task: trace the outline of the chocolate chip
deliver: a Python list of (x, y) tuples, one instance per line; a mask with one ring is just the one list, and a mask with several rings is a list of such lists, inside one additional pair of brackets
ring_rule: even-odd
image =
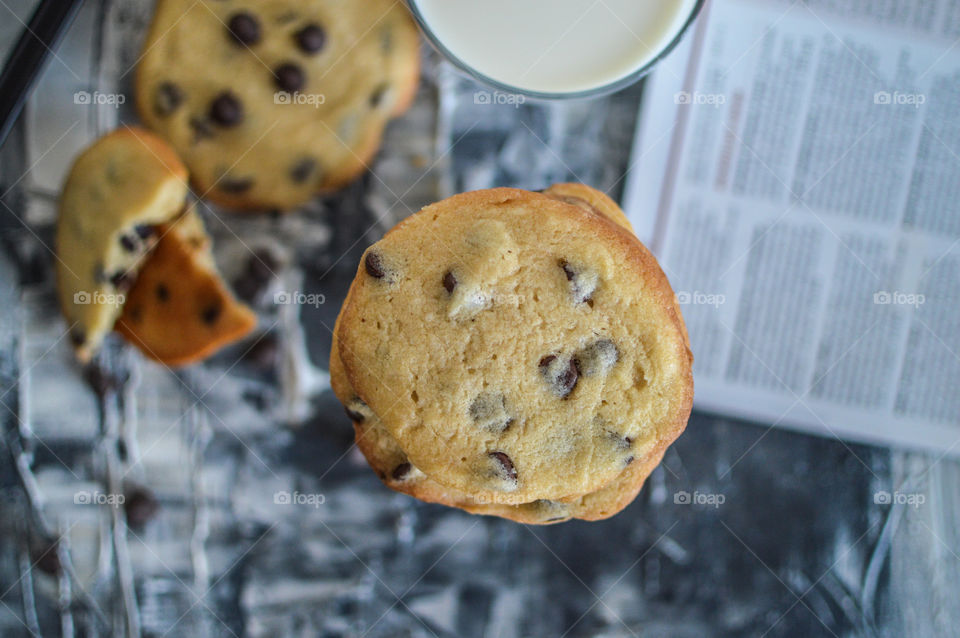
[(308, 54), (315, 54), (324, 48), (326, 41), (326, 34), (324, 30), (321, 26), (314, 24), (310, 24), (298, 31), (295, 35), (296, 40), (301, 50)]
[(155, 295), (160, 302), (166, 302), (169, 298), (169, 290), (164, 283), (158, 283), (155, 289)]
[(633, 437), (625, 436), (617, 432), (607, 430), (604, 434), (609, 442), (617, 449), (622, 450), (628, 450), (632, 447), (633, 441)]
[(217, 188), (223, 192), (233, 194), (241, 194), (250, 190), (254, 184), (254, 179), (251, 177), (244, 177), (240, 178), (232, 177), (222, 177), (217, 183)]
[(136, 237), (124, 234), (119, 237), (119, 242), (125, 251), (130, 252), (134, 252), (137, 248), (139, 246), (139, 242), (137, 241)]
[(367, 253), (365, 260), (365, 268), (367, 273), (372, 277), (379, 279), (384, 277), (386, 273), (383, 265), (382, 258), (376, 253), (372, 251)]
[(554, 355), (548, 355), (539, 362), (541, 373), (546, 379), (555, 393), (561, 398), (566, 398), (576, 387), (580, 374), (574, 357), (564, 362)]
[(179, 86), (171, 82), (165, 82), (158, 85), (154, 98), (154, 110), (157, 115), (161, 117), (166, 117), (175, 112), (184, 101), (184, 96), (182, 91)]
[(313, 158), (307, 157), (301, 159), (292, 166), (289, 173), (292, 181), (299, 184), (305, 183), (314, 172), (317, 166), (317, 161)]
[(86, 337), (85, 333), (83, 329), (78, 327), (73, 327), (70, 331), (69, 337), (72, 344), (76, 347), (82, 346), (86, 341)]
[(125, 513), (128, 526), (134, 529), (142, 529), (155, 515), (159, 508), (159, 504), (151, 492), (143, 488), (133, 488), (130, 493), (125, 495), (124, 504)]
[(155, 233), (155, 229), (153, 226), (146, 224), (141, 224), (134, 227), (134, 232), (142, 239), (147, 239), (151, 237)]
[(385, 98), (389, 91), (389, 85), (383, 84), (378, 86), (371, 95), (369, 101), (370, 107), (375, 109), (380, 107), (383, 103)]
[(218, 303), (214, 303), (203, 309), (201, 313), (201, 318), (204, 323), (208, 325), (214, 325), (222, 313), (222, 306)]
[(515, 467), (511, 459), (504, 452), (492, 452), (487, 455), (498, 463), (501, 475), (508, 480), (515, 482), (517, 481), (518, 477)]
[(577, 353), (575, 357), (578, 368), (584, 376), (591, 376), (595, 374), (607, 374), (619, 360), (619, 352), (615, 344), (610, 339), (600, 339)]
[(362, 414), (345, 406), (344, 409), (346, 414), (351, 421), (358, 423), (363, 423), (366, 417)]
[(624, 464), (626, 466), (630, 465), (635, 459), (632, 455), (625, 459)]
[(508, 429), (514, 419), (507, 411), (505, 398), (502, 394), (485, 392), (480, 394), (474, 399), (469, 408), (469, 414), (472, 420), (479, 426), (487, 430), (497, 433), (501, 433)]
[(122, 271), (116, 273), (110, 278), (110, 282), (113, 287), (120, 292), (128, 292), (134, 283), (133, 278), (128, 272)]
[(305, 75), (301, 67), (293, 63), (285, 63), (274, 69), (275, 83), (279, 90), (289, 93), (293, 93), (302, 89), (305, 84)]
[(443, 285), (448, 293), (452, 293), (458, 283), (456, 278), (450, 270), (444, 276), (443, 281)]
[(583, 303), (592, 301), (592, 296), (598, 285), (597, 278), (594, 274), (571, 265), (567, 260), (561, 260), (557, 263), (563, 271), (567, 280), (571, 285), (571, 290), (575, 303)]
[(408, 476), (412, 469), (412, 465), (409, 463), (402, 463), (395, 468), (391, 474), (393, 479), (399, 481), (404, 479)]
[(232, 127), (241, 123), (244, 116), (242, 104), (236, 96), (229, 91), (224, 91), (217, 96), (211, 104), (209, 116), (212, 120), (223, 127)]
[(228, 31), (236, 43), (248, 46), (252, 46), (261, 40), (261, 31), (260, 24), (256, 17), (249, 13), (245, 12), (238, 12), (231, 17), (228, 22)]

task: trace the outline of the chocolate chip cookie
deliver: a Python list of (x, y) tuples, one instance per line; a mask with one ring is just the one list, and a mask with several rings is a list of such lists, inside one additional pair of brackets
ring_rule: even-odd
[(111, 331), (146, 255), (157, 242), (156, 226), (172, 220), (182, 213), (188, 191), (186, 170), (172, 149), (160, 138), (142, 129), (124, 128), (99, 139), (75, 160), (62, 192), (56, 239), (58, 293), (61, 307), (70, 328), (70, 336), (79, 359), (85, 362), (98, 349), (106, 334)]
[(199, 218), (191, 209), (174, 222), (156, 227), (157, 244), (147, 258), (128, 294), (115, 329), (149, 358), (171, 366), (182, 366), (201, 360), (224, 346), (248, 334), (256, 326), (256, 317), (250, 309), (237, 301), (223, 282), (213, 262), (210, 240)]
[(692, 401), (691, 357), (682, 320), (672, 290), (654, 258), (630, 232), (625, 218), (610, 200), (583, 186), (561, 185), (540, 193), (505, 188), (462, 194), (427, 207), (400, 224), (365, 252), (337, 331), (338, 349), (350, 386), (414, 467), (438, 484), (470, 495), (486, 504), (514, 505), (582, 498), (611, 484), (632, 465), (655, 459), (684, 429)]
[(560, 500), (542, 500), (516, 505), (502, 505), (488, 502), (481, 496), (475, 496), (441, 485), (431, 479), (410, 462), (407, 456), (372, 411), (353, 391), (339, 357), (335, 326), (330, 366), (331, 387), (344, 406), (347, 414), (353, 423), (356, 444), (383, 483), (392, 489), (425, 501), (459, 508), (475, 514), (497, 516), (526, 524), (553, 524), (574, 518), (586, 520), (600, 520), (616, 514), (633, 500), (647, 477), (660, 462), (664, 450), (659, 450), (648, 458), (628, 465), (614, 481), (596, 492), (570, 499)]
[(253, 312), (236, 302), (217, 274), (210, 250), (210, 240), (193, 208), (187, 204), (187, 171), (171, 148), (157, 136), (137, 128), (123, 128), (96, 141), (75, 161), (62, 192), (56, 238), (58, 293), (78, 358), (85, 363), (97, 351), (107, 333), (115, 328), (149, 357), (173, 366), (194, 362), (249, 332), (255, 324)]
[(214, 2), (159, 0), (137, 72), (136, 99), (141, 118), (170, 142), (185, 161), (200, 194), (226, 206), (242, 209), (287, 209), (303, 203), (316, 194), (338, 188), (362, 172), (378, 147), (387, 121), (405, 110), (415, 94), (419, 71), (419, 37), (405, 6), (394, 0), (369, 0), (360, 4), (332, 0), (221, 0)]

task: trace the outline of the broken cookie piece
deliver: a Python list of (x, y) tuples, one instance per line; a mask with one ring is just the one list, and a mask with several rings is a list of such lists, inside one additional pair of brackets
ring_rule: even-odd
[(150, 357), (175, 366), (195, 361), (250, 331), (256, 322), (252, 312), (237, 302), (219, 279), (210, 253), (209, 240), (197, 215), (186, 207), (188, 173), (173, 150), (156, 136), (137, 128), (124, 128), (101, 138), (80, 155), (73, 166), (62, 193), (56, 240), (58, 293), (77, 357), (87, 363), (115, 327)]
[(160, 238), (155, 249), (148, 257), (129, 293), (121, 316), (115, 326), (116, 330), (148, 357), (170, 366), (185, 365), (203, 359), (222, 347), (248, 334), (256, 326), (256, 317), (250, 309), (238, 302), (224, 284), (216, 270), (210, 251), (209, 241), (197, 216), (191, 210), (173, 224), (158, 227)]
[(182, 212), (188, 191), (186, 169), (171, 148), (159, 138), (141, 129), (125, 128), (102, 137), (81, 154), (74, 163), (62, 192), (56, 236), (58, 294), (78, 358), (85, 363), (95, 353), (120, 314), (126, 296), (146, 256), (156, 243), (155, 227), (170, 222)]

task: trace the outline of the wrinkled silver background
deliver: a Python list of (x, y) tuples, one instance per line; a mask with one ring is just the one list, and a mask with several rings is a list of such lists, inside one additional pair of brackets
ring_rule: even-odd
[[(639, 88), (591, 103), (477, 105), (478, 86), (457, 75), (425, 50), (424, 82), (414, 110), (390, 128), (384, 150), (363, 180), (297, 214), (242, 217), (203, 207), (221, 265), (262, 315), (258, 332), (204, 365), (173, 373), (112, 342), (94, 368), (82, 370), (73, 363), (53, 294), (51, 242), (57, 190), (72, 157), (96, 136), (133, 117), (131, 104), (93, 107), (74, 103), (75, 91), (129, 92), (151, 1), (89, 1), (47, 70), (20, 124), (0, 154), (0, 240), (0, 425), (0, 636), (536, 637), (557, 636), (955, 636), (960, 616), (959, 466), (955, 461), (798, 435), (698, 414), (633, 505), (612, 521), (534, 528), (420, 503), (384, 489), (353, 448), (350, 424), (326, 387), (330, 329), (362, 249), (391, 226), (424, 204), (458, 191), (502, 184), (538, 188), (559, 180), (582, 180), (619, 194), (628, 159)], [(30, 13), (32, 1), (0, 1), (0, 42), (8, 47)], [(296, 307), (272, 303), (281, 291), (324, 295), (323, 305)], [(876, 504), (876, 493), (897, 490), (924, 500), (917, 506)], [(126, 508), (78, 504), (83, 494), (126, 495)], [(718, 507), (675, 503), (682, 491), (724, 499)], [(299, 494), (314, 504), (279, 505), (276, 493)], [(253, 253), (265, 267), (245, 275)]]

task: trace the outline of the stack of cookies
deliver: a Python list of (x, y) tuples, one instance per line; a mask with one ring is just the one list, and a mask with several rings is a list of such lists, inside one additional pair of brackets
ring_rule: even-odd
[(330, 367), (333, 388), (354, 424), (357, 445), (387, 486), (421, 499), (527, 523), (551, 523), (574, 518), (593, 520), (610, 517), (628, 505), (686, 424), (692, 404), (692, 360), (683, 319), (667, 279), (648, 250), (635, 238), (623, 213), (606, 195), (582, 185), (562, 184), (538, 193), (509, 188), (465, 193), (427, 207), (398, 225), (365, 253), (336, 325)]

